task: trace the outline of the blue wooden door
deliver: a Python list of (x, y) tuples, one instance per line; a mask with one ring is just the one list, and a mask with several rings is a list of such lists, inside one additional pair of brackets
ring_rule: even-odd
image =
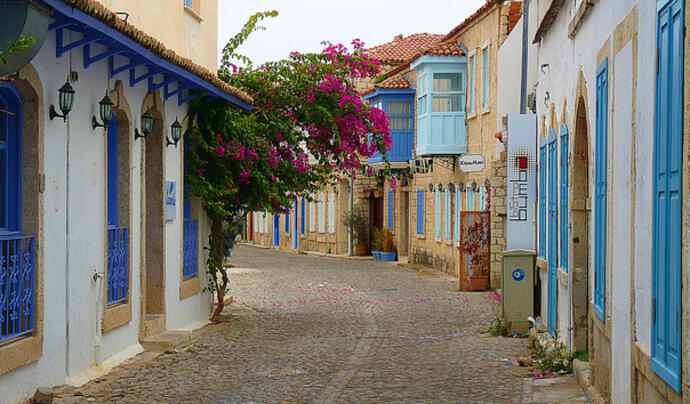
[(548, 152), (548, 236), (548, 246), (547, 250), (548, 264), (548, 328), (553, 336), (558, 326), (557, 310), (558, 306), (557, 293), (558, 283), (557, 279), (558, 239), (557, 222), (558, 224), (557, 201), (557, 178), (556, 140), (555, 133), (552, 129), (549, 135)]
[(298, 217), (299, 213), (298, 212), (298, 203), (296, 200), (294, 203), (294, 208), (293, 229), (293, 249), (297, 250), (298, 248), (298, 241), (299, 237), (298, 228)]
[(274, 215), (273, 237), (273, 245), (277, 247), (278, 246), (280, 245), (280, 216), (278, 215)]
[(597, 69), (596, 84), (596, 109), (595, 132), (595, 194), (594, 213), (595, 217), (594, 230), (594, 312), (602, 322), (606, 322), (606, 260), (607, 238), (607, 180), (608, 107), (608, 59), (605, 59)]
[(684, 8), (684, 0), (659, 0), (657, 4), (657, 43), (658, 61), (656, 81), (654, 156), (653, 243), (652, 258), (653, 272), (652, 291), (653, 295), (652, 320), (652, 369), (677, 392), (681, 391), (682, 335), (682, 225), (683, 221), (682, 208), (683, 116)]

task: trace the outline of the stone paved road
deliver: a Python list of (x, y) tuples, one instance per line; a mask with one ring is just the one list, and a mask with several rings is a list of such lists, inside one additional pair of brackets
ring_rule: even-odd
[(308, 256), (239, 246), (230, 261), (239, 268), (231, 271), (231, 287), (235, 300), (232, 323), (209, 326), (198, 335), (190, 348), (178, 354), (164, 354), (140, 369), (133, 370), (121, 377), (87, 389), (91, 401), (102, 402), (194, 403), (522, 403), (524, 369), (503, 365), (503, 358), (514, 358), (525, 353), (525, 340), (491, 337), (485, 332), (492, 317), (492, 309), (486, 293), (458, 293), (453, 279), (383, 263)]

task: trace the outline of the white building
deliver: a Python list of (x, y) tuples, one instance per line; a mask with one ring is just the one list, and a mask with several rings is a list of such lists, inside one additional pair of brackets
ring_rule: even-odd
[[(168, 0), (104, 2), (128, 12), (129, 24), (93, 0), (28, 0), (20, 6), (32, 9), (30, 16), (45, 16), (31, 22), (48, 33), (36, 37), (38, 51), (30, 62), (0, 80), (0, 389), (1, 402), (15, 402), (30, 396), (38, 385), (79, 384), (99, 374), (98, 369), (109, 367), (142, 350), (140, 344), (166, 330), (190, 330), (206, 323), (211, 309), (211, 295), (200, 292), (206, 282), (202, 244), (207, 240), (207, 227), (198, 201), (183, 201), (183, 146), (175, 144), (176, 121), (186, 127), (186, 111), (195, 91), (206, 90), (206, 96), (225, 99), (248, 109), (251, 98), (215, 77), (217, 21), (217, 0)], [(66, 105), (64, 87), (67, 79), (74, 92), (71, 109), (65, 118), (55, 117)], [(94, 127), (92, 120), (102, 124), (105, 94), (112, 102), (112, 118), (104, 127)], [(213, 44), (213, 56), (203, 55), (191, 45), (207, 37)], [(0, 19), (22, 13), (0, 2)], [(131, 24), (144, 24), (140, 28), (160, 33), (169, 48)], [(164, 21), (151, 13), (153, 5), (169, 14)], [(207, 68), (179, 56), (203, 58)]]

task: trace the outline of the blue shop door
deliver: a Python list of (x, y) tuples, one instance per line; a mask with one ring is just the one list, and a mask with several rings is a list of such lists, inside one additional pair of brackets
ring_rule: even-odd
[(557, 204), (557, 177), (556, 173), (557, 169), (555, 132), (552, 130), (549, 137), (548, 152), (548, 239), (548, 249), (547, 253), (548, 261), (548, 311), (547, 324), (550, 332), (555, 338), (555, 331), (558, 327), (558, 317), (557, 313), (558, 305), (558, 297), (557, 290), (558, 286), (557, 275), (557, 264), (558, 238), (557, 225), (558, 221)]
[(273, 237), (273, 245), (277, 247), (280, 245), (280, 216), (278, 215), (274, 215)]
[(299, 221), (298, 214), (298, 203), (296, 200), (293, 207), (294, 211), (293, 226), (293, 249), (297, 250), (298, 248), (298, 237), (299, 239), (298, 226)]

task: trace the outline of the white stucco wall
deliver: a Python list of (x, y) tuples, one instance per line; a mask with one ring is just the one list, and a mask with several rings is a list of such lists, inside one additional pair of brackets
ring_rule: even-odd
[(629, 41), (614, 57), (614, 66), (613, 131), (610, 138), (612, 160), (611, 177), (612, 181), (611, 242), (611, 302), (611, 339), (616, 342), (612, 344), (612, 380), (616, 381), (612, 386), (611, 398), (612, 402), (624, 404), (630, 402), (631, 370), (631, 270), (631, 174), (632, 152), (631, 148), (633, 77), (633, 45)]
[[(105, 140), (103, 128), (91, 129), (91, 117), (98, 114), (98, 103), (108, 89), (113, 90), (116, 80), (122, 80), (134, 127), (139, 127), (141, 106), (148, 90), (146, 80), (130, 88), (127, 71), (109, 80), (107, 72), (107, 59), (99, 61), (84, 71), (82, 49), (78, 48), (56, 60), (55, 51), (55, 33), (51, 32), (32, 64), (39, 74), (44, 96), (41, 107), (45, 109), (44, 170), (46, 177), (45, 192), (40, 195), (44, 203), (43, 264), (44, 324), (42, 357), (37, 361), (0, 376), (0, 402), (15, 402), (32, 395), (37, 386), (84, 381), (91, 367), (117, 355), (121, 359), (136, 352), (140, 326), (141, 300), (140, 276), (141, 240), (140, 200), (142, 192), (141, 165), (142, 139), (131, 140), (130, 194), (131, 210), (129, 242), (132, 315), (131, 322), (104, 334), (100, 331), (105, 298), (103, 278), (94, 281), (94, 272), (105, 272)], [(166, 222), (166, 275), (167, 325), (169, 329), (195, 328), (207, 320), (210, 310), (210, 294), (200, 293), (180, 301), (182, 207), (181, 148), (166, 147), (166, 179), (177, 182), (177, 215), (174, 221)], [(71, 83), (76, 92), (74, 105), (66, 124), (61, 119), (48, 120), (47, 108), (58, 101), (58, 88), (64, 84), (70, 70), (78, 72), (79, 79)], [(166, 133), (177, 116), (181, 122), (186, 114), (186, 105), (179, 107), (175, 96), (165, 103), (166, 117)], [(206, 282), (202, 265), (199, 269), (203, 289)], [(200, 231), (205, 234), (206, 224), (200, 220)]]

